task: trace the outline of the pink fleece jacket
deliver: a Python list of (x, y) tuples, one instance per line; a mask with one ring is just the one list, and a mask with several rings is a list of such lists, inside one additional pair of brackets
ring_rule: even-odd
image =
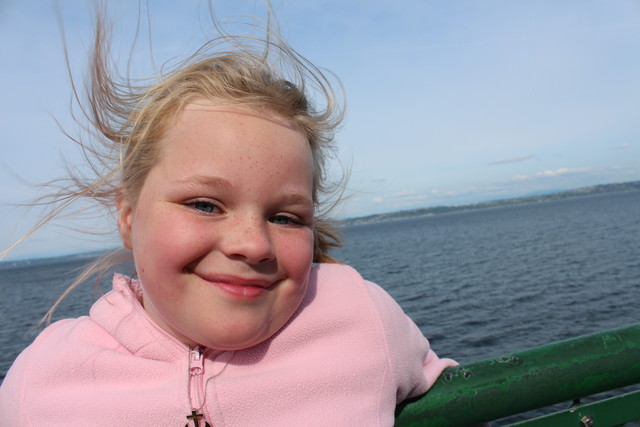
[[(223, 352), (210, 349), (189, 349), (155, 324), (141, 306), (139, 284), (123, 276), (115, 275), (112, 291), (103, 296), (91, 309), (90, 316), (59, 321), (46, 328), (14, 363), (0, 389), (0, 426), (204, 426), (206, 421), (211, 426), (391, 426), (394, 422), (394, 409), (398, 402), (425, 392), (443, 370), (456, 362), (436, 357), (419, 330), (387, 293), (375, 284), (365, 281), (348, 266), (322, 264), (312, 269), (308, 291), (300, 307), (285, 327), (267, 341), (248, 349), (234, 352)], [(201, 416), (197, 423), (188, 417), (194, 407)]]

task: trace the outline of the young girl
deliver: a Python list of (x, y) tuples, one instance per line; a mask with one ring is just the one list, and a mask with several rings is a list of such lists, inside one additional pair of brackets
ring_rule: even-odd
[[(7, 426), (143, 425), (154, 426), (393, 426), (395, 404), (425, 392), (451, 360), (437, 358), (416, 326), (382, 288), (361, 278), (352, 268), (332, 261), (327, 252), (338, 240), (320, 211), (328, 189), (325, 166), (340, 117), (329, 82), (320, 72), (271, 34), (263, 43), (227, 37), (228, 50), (218, 42), (147, 87), (124, 87), (109, 76), (104, 25), (97, 25), (88, 112), (107, 149), (88, 150), (101, 158), (92, 164), (99, 176), (92, 182), (74, 180), (79, 187), (57, 197), (60, 201), (90, 197), (115, 204), (120, 238), (135, 262), (136, 278), (115, 275), (112, 290), (97, 301), (87, 317), (59, 321), (47, 327), (17, 359), (4, 380), (0, 393), (0, 421)], [(311, 103), (313, 93), (324, 96), (324, 109)], [(110, 165), (106, 172), (95, 166)]]

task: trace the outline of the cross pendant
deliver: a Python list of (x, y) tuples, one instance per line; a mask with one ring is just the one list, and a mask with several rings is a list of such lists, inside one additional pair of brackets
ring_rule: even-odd
[[(194, 410), (192, 410), (191, 415), (187, 416), (186, 418), (190, 420), (193, 420), (194, 424), (194, 427), (200, 427), (200, 424), (199, 419), (205, 416), (204, 415), (198, 413)], [(210, 427), (210, 426), (205, 420), (205, 424), (204, 427)], [(187, 422), (186, 426), (184, 427), (189, 427)]]

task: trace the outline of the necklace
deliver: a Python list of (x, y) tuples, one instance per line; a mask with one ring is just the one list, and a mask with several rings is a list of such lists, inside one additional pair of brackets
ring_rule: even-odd
[[(201, 413), (198, 413), (194, 410), (192, 410), (191, 415), (187, 416), (186, 418), (193, 421), (195, 427), (200, 427), (200, 424), (199, 419), (205, 416)], [(211, 427), (210, 424), (205, 421), (205, 423), (204, 427)], [(184, 427), (189, 427), (187, 422), (186, 426)]]
[[(228, 357), (221, 369), (205, 381), (203, 389), (204, 390), (202, 403), (197, 409), (193, 404), (192, 394), (191, 393), (192, 377), (202, 375), (204, 374), (204, 362), (203, 353), (198, 346), (189, 352), (188, 379), (188, 394), (189, 404), (191, 408), (191, 414), (186, 416), (189, 421), (193, 421), (193, 427), (201, 427), (200, 419), (205, 417), (201, 410), (204, 408), (206, 401), (206, 389), (209, 381), (222, 374), (235, 355), (235, 352), (227, 352), (222, 354), (228, 354)], [(204, 427), (211, 427), (210, 424), (203, 419), (204, 423)], [(184, 426), (189, 427), (189, 422)]]

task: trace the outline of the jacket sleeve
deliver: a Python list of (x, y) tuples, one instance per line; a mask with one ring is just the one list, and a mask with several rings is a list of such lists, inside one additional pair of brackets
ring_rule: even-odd
[(395, 300), (379, 286), (367, 281), (371, 295), (380, 317), (387, 346), (386, 350), (391, 371), (397, 384), (396, 402), (399, 403), (403, 400), (423, 394), (430, 388), (444, 369), (458, 364), (454, 361), (446, 358), (440, 358), (431, 349), (428, 341), (417, 326), (404, 312)]

